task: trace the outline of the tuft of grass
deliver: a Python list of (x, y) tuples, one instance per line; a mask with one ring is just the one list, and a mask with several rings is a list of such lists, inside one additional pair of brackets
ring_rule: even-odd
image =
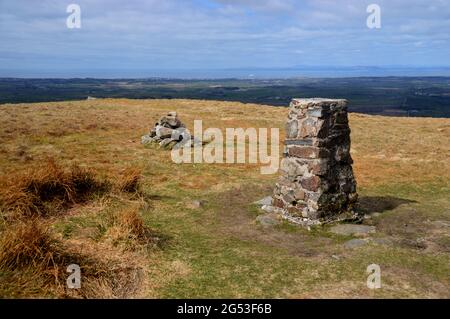
[(112, 240), (114, 245), (122, 245), (125, 250), (135, 250), (138, 248), (148, 248), (150, 244), (152, 247), (158, 245), (160, 238), (149, 228), (145, 225), (138, 206), (127, 207), (115, 214), (113, 218), (113, 222), (111, 226), (107, 231), (107, 237)]
[(38, 169), (14, 176), (9, 176), (6, 187), (0, 188), (0, 207), (2, 211), (11, 213), (15, 217), (34, 217), (39, 216), (44, 217), (55, 213), (74, 204), (85, 202), (95, 193), (101, 193), (106, 191), (109, 187), (109, 182), (98, 178), (93, 171), (73, 165), (70, 169), (64, 169), (60, 166), (50, 159)]
[[(0, 241), (0, 275), (2, 282), (0, 289), (0, 296), (30, 297), (36, 294), (40, 296), (44, 292), (57, 297), (84, 298), (109, 298), (122, 297), (136, 292), (140, 284), (140, 279), (134, 277), (143, 270), (136, 267), (125, 266), (118, 264), (112, 260), (100, 261), (88, 254), (82, 254), (78, 253), (54, 237), (47, 225), (35, 219), (29, 222), (16, 222), (3, 232)], [(82, 279), (82, 290), (71, 290), (66, 287), (67, 267), (72, 264), (76, 264), (81, 267)]]
[(49, 227), (45, 224), (35, 219), (27, 222), (17, 222), (10, 226), (3, 232), (0, 241), (0, 271), (5, 274), (9, 274), (13, 278), (20, 277), (23, 279), (28, 278), (30, 283), (36, 282), (40, 282), (43, 290), (48, 289), (61, 294), (65, 288), (66, 268), (71, 264), (78, 264), (83, 266), (83, 275), (87, 277), (101, 277), (107, 274), (107, 269), (101, 269), (100, 264), (95, 262), (89, 257), (70, 251), (62, 242), (53, 237)]
[(140, 181), (141, 183), (142, 174), (141, 169), (135, 167), (131, 167), (124, 170), (122, 174), (120, 176), (117, 183), (117, 187), (120, 192), (131, 193), (139, 193), (141, 190), (141, 186)]
[(120, 213), (118, 219), (118, 223), (121, 227), (123, 229), (131, 236), (138, 238), (144, 238), (147, 232), (147, 229), (144, 224), (142, 217), (140, 215), (138, 210), (133, 208), (128, 208)]
[(2, 234), (0, 241), (0, 269), (5, 270), (13, 270), (22, 268), (26, 266), (30, 266), (40, 268), (55, 268), (58, 260), (63, 256), (61, 248), (57, 241), (52, 238), (49, 234), (48, 228), (34, 219), (33, 221), (26, 223), (19, 222), (13, 226), (8, 227)]

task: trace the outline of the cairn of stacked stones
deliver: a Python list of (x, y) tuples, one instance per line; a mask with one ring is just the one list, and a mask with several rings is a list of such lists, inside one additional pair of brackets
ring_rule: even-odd
[(353, 210), (357, 200), (356, 185), (351, 166), (353, 162), (350, 153), (350, 129), (348, 124), (347, 105), (347, 100), (316, 99), (293, 99), (290, 106), (286, 130), (285, 153), (281, 165), (281, 177), (275, 187), (271, 209), (282, 213), (283, 217), (293, 222), (307, 226), (321, 224), (333, 221), (357, 218)]
[(145, 145), (147, 144), (156, 143), (163, 147), (168, 148), (172, 148), (175, 144), (183, 140), (185, 129), (185, 125), (180, 121), (176, 112), (169, 112), (168, 114), (160, 118), (159, 120), (151, 130), (149, 134), (142, 136), (141, 142)]

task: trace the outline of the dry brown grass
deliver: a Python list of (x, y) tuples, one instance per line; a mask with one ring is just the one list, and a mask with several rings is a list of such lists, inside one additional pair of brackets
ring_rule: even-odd
[(54, 268), (58, 260), (62, 258), (61, 248), (58, 242), (52, 238), (49, 234), (48, 228), (36, 220), (26, 223), (21, 222), (7, 228), (0, 239), (0, 269), (13, 270), (27, 266), (49, 268)]
[(140, 213), (140, 207), (137, 205), (133, 205), (117, 212), (114, 217), (112, 226), (107, 230), (107, 238), (112, 241), (114, 246), (120, 246), (125, 250), (135, 251), (141, 249), (146, 249), (157, 246), (159, 243), (160, 239), (150, 228), (146, 227)]
[(19, 217), (48, 216), (57, 213), (73, 204), (84, 202), (90, 198), (92, 194), (103, 192), (109, 188), (109, 183), (105, 180), (99, 179), (93, 171), (76, 166), (73, 166), (69, 169), (64, 169), (52, 160), (48, 160), (47, 163), (34, 170), (29, 170), (23, 173), (12, 176), (8, 176), (5, 180), (5, 185), (0, 188), (0, 208), (5, 212), (9, 213), (10, 217)]
[(89, 276), (98, 276), (106, 271), (98, 270), (93, 261), (85, 256), (71, 252), (58, 240), (53, 237), (48, 226), (37, 220), (33, 220), (29, 222), (18, 222), (10, 226), (2, 234), (0, 241), (0, 269), (3, 272), (8, 272), (14, 276), (23, 276), (43, 284), (43, 289), (50, 289), (53, 291), (64, 289), (67, 266), (74, 263), (83, 265), (83, 271)]
[[(52, 216), (57, 218), (75, 204), (83, 204), (92, 198), (94, 194), (102, 194), (110, 190), (111, 184), (108, 179), (101, 177), (91, 169), (87, 169), (74, 165), (65, 168), (50, 158), (41, 165), (7, 176), (2, 182), (0, 189), (0, 214), (8, 223), (4, 225), (0, 242), (0, 281), (4, 288), (0, 290), (0, 295), (6, 297), (29, 297), (45, 295), (66, 298), (120, 298), (133, 296), (139, 291), (144, 271), (141, 266), (132, 265), (131, 258), (124, 253), (120, 256), (111, 252), (100, 254), (98, 250), (106, 250), (94, 242), (88, 243), (92, 247), (97, 247), (98, 251), (84, 250), (83, 254), (77, 252), (79, 247), (55, 238), (50, 231), (50, 226), (55, 219), (42, 219)], [(130, 208), (115, 215), (110, 234), (115, 245), (120, 244), (121, 251), (133, 251), (147, 246), (156, 239), (144, 224), (139, 212), (140, 202)], [(130, 168), (115, 176), (115, 185), (120, 192), (139, 194), (141, 171), (135, 168)], [(65, 281), (68, 275), (66, 271), (67, 265), (79, 264), (82, 270), (82, 290), (67, 289)], [(102, 256), (101, 262), (97, 256)]]
[(118, 220), (119, 224), (129, 235), (137, 238), (141, 238), (145, 236), (147, 232), (147, 228), (144, 225), (142, 218), (139, 213), (139, 211), (133, 208), (129, 208), (119, 213)]
[[(0, 292), (3, 297), (8, 297), (8, 293), (13, 292), (10, 296), (21, 297), (33, 297), (35, 293), (42, 294), (43, 290), (47, 294), (65, 298), (113, 298), (133, 295), (138, 290), (141, 279), (142, 271), (139, 267), (130, 266), (130, 261), (127, 266), (111, 259), (101, 260), (91, 256), (94, 254), (81, 254), (75, 249), (55, 238), (51, 232), (49, 226), (37, 220), (29, 222), (17, 222), (2, 233), (0, 241), (0, 264), (1, 280), (5, 286)], [(67, 274), (66, 269), (71, 264), (81, 265), (81, 274), (82, 290), (76, 290), (68, 289), (66, 285)], [(8, 288), (7, 292), (2, 290)]]
[(131, 193), (139, 193), (141, 189), (139, 188), (141, 187), (140, 182), (142, 177), (141, 168), (131, 167), (124, 170), (121, 175), (119, 175), (117, 183), (117, 187), (120, 192)]

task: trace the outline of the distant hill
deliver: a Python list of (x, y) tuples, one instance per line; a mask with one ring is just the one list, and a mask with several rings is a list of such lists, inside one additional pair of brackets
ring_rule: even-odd
[(450, 77), (353, 77), (349, 78), (304, 78), (282, 79), (257, 79), (187, 80), (154, 78), (150, 79), (36, 79), (0, 78), (0, 103), (17, 103), (74, 100), (83, 100), (89, 98), (172, 99), (178, 98), (232, 101), (279, 106), (287, 106), (293, 97), (316, 97), (345, 98), (349, 100), (349, 111), (370, 114), (418, 117), (450, 117)]

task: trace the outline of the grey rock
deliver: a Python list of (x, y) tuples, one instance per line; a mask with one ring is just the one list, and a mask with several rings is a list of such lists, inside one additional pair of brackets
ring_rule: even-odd
[(264, 211), (268, 213), (273, 213), (277, 212), (277, 211), (275, 207), (271, 205), (264, 205), (260, 208)]
[(256, 219), (256, 221), (260, 223), (263, 227), (267, 227), (274, 226), (280, 224), (280, 221), (278, 215), (273, 213), (271, 213), (267, 214), (259, 215)]
[(351, 249), (361, 247), (369, 243), (369, 241), (364, 239), (352, 239), (350, 240), (345, 242), (344, 245), (346, 248), (350, 248)]
[(375, 226), (358, 225), (354, 224), (340, 224), (334, 226), (330, 228), (330, 232), (335, 234), (347, 236), (368, 236), (368, 235), (376, 232), (376, 230)]
[(307, 110), (308, 117), (309, 116), (314, 117), (318, 117), (318, 118), (323, 116), (325, 112), (323, 109), (319, 108), (314, 108)]
[(161, 139), (170, 138), (171, 138), (173, 131), (174, 130), (169, 128), (159, 125), (156, 128), (156, 136)]
[(282, 194), (282, 196), (283, 200), (287, 203), (291, 203), (295, 201), (296, 200), (294, 194), (293, 190), (289, 189), (287, 192)]
[(283, 159), (282, 159), (280, 167), (281, 171), (285, 173), (288, 177), (289, 178), (295, 178), (295, 177), (304, 175), (308, 170), (307, 164), (301, 165), (294, 159), (292, 158), (285, 158)]
[(255, 202), (253, 203), (256, 205), (261, 207), (265, 205), (270, 206), (272, 203), (272, 198), (271, 196), (267, 196), (262, 199)]
[(296, 120), (291, 120), (286, 123), (286, 132), (287, 138), (296, 138), (298, 134), (298, 121)]
[(175, 140), (180, 141), (185, 139), (187, 140), (191, 138), (190, 134), (189, 133), (186, 128), (176, 128), (178, 129), (174, 129), (172, 132), (171, 138)]
[(159, 121), (158, 120), (158, 125), (173, 129), (174, 128), (184, 127), (184, 126), (178, 118), (178, 116), (176, 112), (170, 112), (165, 116), (161, 117)]
[(313, 141), (312, 139), (304, 138), (306, 139), (298, 140), (287, 140), (285, 141), (285, 145), (289, 146), (290, 145), (309, 146), (311, 146), (313, 145)]

